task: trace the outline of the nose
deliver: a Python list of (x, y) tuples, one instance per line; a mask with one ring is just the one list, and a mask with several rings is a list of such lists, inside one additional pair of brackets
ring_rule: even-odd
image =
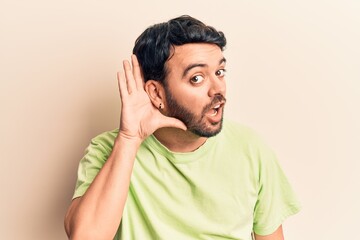
[(209, 97), (213, 97), (216, 95), (220, 95), (225, 96), (226, 92), (226, 83), (224, 78), (220, 78), (216, 75), (212, 77), (210, 83), (209, 94), (208, 92)]

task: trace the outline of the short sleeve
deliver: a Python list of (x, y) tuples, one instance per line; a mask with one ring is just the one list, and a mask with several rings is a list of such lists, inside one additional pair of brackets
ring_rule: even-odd
[(105, 163), (111, 152), (116, 134), (116, 130), (110, 132), (106, 132), (101, 134), (93, 139), (91, 141), (88, 147), (86, 148), (84, 157), (80, 161), (78, 168), (77, 176), (77, 180), (74, 194), (72, 199), (82, 196), (86, 191), (102, 167)]
[(258, 184), (258, 198), (255, 206), (253, 230), (257, 235), (267, 235), (275, 232), (287, 217), (296, 213), (301, 209), (300, 205), (292, 188), (288, 180), (280, 166), (274, 153), (264, 144), (260, 144), (260, 148), (258, 154), (259, 167)]

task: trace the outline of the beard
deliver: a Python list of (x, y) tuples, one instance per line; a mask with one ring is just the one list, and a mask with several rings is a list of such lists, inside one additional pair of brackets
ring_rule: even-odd
[(221, 121), (217, 123), (210, 123), (205, 121), (206, 114), (216, 103), (227, 100), (221, 95), (215, 95), (211, 102), (203, 108), (200, 115), (197, 115), (185, 107), (178, 103), (172, 95), (169, 89), (165, 86), (167, 106), (168, 106), (168, 112), (167, 116), (176, 118), (180, 120), (187, 126), (187, 130), (193, 133), (198, 136), (203, 137), (208, 137), (206, 138), (212, 137), (216, 135), (221, 131), (222, 127), (223, 120), (223, 116), (221, 117)]

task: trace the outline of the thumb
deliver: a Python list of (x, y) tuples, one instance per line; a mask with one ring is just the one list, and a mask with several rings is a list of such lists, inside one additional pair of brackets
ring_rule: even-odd
[(161, 121), (160, 120), (161, 124), (160, 127), (172, 127), (181, 129), (185, 131), (187, 130), (187, 129), (186, 125), (183, 122), (178, 119), (172, 117), (168, 117), (163, 115)]

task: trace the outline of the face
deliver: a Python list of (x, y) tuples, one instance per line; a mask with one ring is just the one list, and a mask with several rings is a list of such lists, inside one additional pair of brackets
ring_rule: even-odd
[(222, 125), (224, 105), (226, 101), (225, 96), (226, 87), (224, 78), (225, 72), (225, 59), (220, 48), (216, 44), (197, 43), (192, 44), (187, 44), (180, 46), (175, 46), (172, 57), (166, 63), (167, 74), (164, 86), (166, 97), (166, 103), (165, 114), (171, 117), (174, 117), (184, 122), (188, 130), (201, 137), (210, 137), (215, 135), (221, 131)]

